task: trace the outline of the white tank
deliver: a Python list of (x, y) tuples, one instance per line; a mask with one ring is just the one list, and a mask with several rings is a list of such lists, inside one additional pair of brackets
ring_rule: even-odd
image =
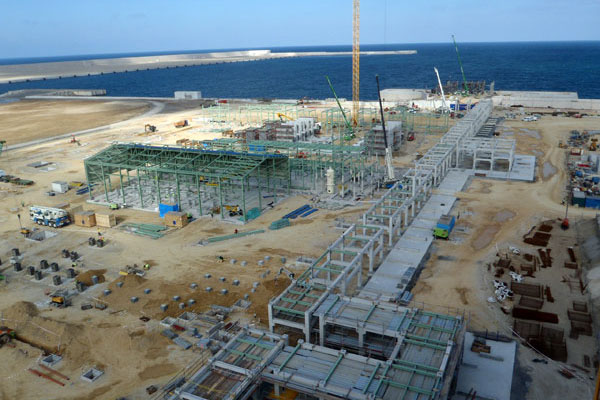
[(335, 181), (335, 173), (333, 169), (329, 168), (326, 172), (326, 177), (327, 193), (332, 194), (334, 193), (335, 189), (335, 184), (334, 179)]

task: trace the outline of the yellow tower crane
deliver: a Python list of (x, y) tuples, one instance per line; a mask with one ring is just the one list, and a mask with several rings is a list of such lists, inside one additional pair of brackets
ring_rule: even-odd
[(353, 86), (352, 97), (353, 102), (352, 115), (353, 125), (357, 127), (359, 119), (359, 92), (360, 70), (360, 0), (353, 0), (353, 74), (353, 78), (352, 82)]

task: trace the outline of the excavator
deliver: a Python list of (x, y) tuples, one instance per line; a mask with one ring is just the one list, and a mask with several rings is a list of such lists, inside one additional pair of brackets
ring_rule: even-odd
[(158, 131), (156, 127), (156, 126), (150, 124), (146, 124), (144, 128), (145, 133), (153, 133)]
[(288, 120), (293, 121), (294, 119), (282, 113), (277, 113), (277, 117), (283, 122), (284, 118)]
[(5, 326), (0, 326), (0, 349), (4, 345), (9, 343), (10, 341), (16, 337), (16, 332), (13, 330)]

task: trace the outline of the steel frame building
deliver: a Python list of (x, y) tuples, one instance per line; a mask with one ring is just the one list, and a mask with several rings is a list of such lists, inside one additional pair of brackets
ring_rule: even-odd
[(273, 198), (273, 203), (294, 191), (325, 192), (325, 173), (328, 168), (334, 168), (339, 194), (342, 198), (348, 194), (355, 198), (359, 195), (373, 190), (383, 173), (381, 167), (366, 156), (362, 147), (329, 145), (325, 144), (258, 141), (247, 144), (240, 140), (230, 139), (187, 143), (185, 147), (165, 146), (150, 146), (138, 144), (116, 143), (84, 161), (87, 180), (90, 190), (90, 200), (103, 203), (118, 203), (132, 205), (141, 209), (156, 210), (161, 203), (178, 203), (181, 209), (199, 216), (210, 213), (217, 207), (223, 219), (227, 217), (225, 206), (238, 205), (243, 211), (242, 220), (247, 221), (247, 211), (252, 208), (262, 210), (268, 206), (265, 198)]

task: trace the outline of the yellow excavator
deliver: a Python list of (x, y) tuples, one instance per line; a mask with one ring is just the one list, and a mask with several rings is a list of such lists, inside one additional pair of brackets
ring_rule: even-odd
[(278, 118), (282, 121), (284, 121), (284, 118), (288, 120), (292, 121), (295, 119), (293, 118), (292, 118), (282, 113), (277, 113)]

